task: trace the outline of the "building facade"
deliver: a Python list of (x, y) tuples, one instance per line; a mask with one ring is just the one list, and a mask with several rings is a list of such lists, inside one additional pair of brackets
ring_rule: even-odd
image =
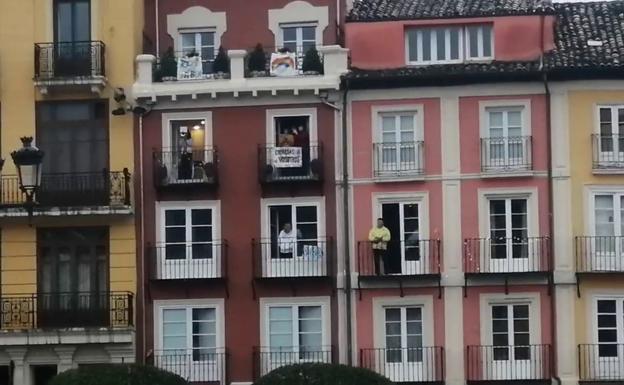
[[(81, 365), (134, 361), (135, 333), (136, 252), (133, 200), (133, 119), (131, 115), (112, 116), (117, 104), (113, 99), (114, 88), (132, 85), (134, 78), (133, 58), (141, 49), (142, 2), (133, 0), (43, 0), (39, 1), (8, 1), (0, 3), (0, 65), (1, 153), (4, 160), (0, 192), (1, 252), (0, 300), (1, 304), (0, 383), (27, 384), (44, 384), (58, 372)], [(22, 193), (16, 168), (11, 160), (10, 153), (22, 147), (21, 137), (31, 137), (32, 143), (44, 152), (41, 183), (33, 198), (32, 215), (28, 215), (26, 195)]]

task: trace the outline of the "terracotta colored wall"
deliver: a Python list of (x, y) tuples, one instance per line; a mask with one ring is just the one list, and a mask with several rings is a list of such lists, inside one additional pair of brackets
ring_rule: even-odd
[[(159, 0), (159, 35), (161, 52), (173, 44), (172, 38), (167, 34), (167, 15), (180, 13), (191, 6), (202, 6), (214, 12), (226, 12), (227, 22), (227, 30), (223, 35), (221, 44), (228, 49), (250, 49), (260, 42), (266, 47), (275, 46), (275, 37), (268, 27), (268, 9), (280, 9), (294, 0), (264, 0), (260, 1), (238, 0)], [(336, 0), (304, 0), (315, 6), (328, 6), (329, 23), (324, 32), (324, 44), (335, 44), (337, 35), (336, 6)], [(145, 10), (145, 34), (148, 41), (155, 47), (156, 34), (155, 21), (155, 0), (147, 0)]]
[[(351, 50), (351, 63), (353, 67), (367, 69), (396, 68), (406, 66), (405, 37), (405, 29), (412, 26), (448, 25), (455, 24), (463, 25), (471, 23), (494, 23), (495, 60), (509, 61), (516, 60), (536, 60), (542, 52), (541, 44), (542, 40), (542, 18), (538, 16), (517, 16), (509, 17), (457, 19), (393, 21), (366, 23), (347, 23), (345, 27), (346, 47)], [(544, 20), (544, 38), (546, 51), (554, 49), (554, 17), (548, 15)]]

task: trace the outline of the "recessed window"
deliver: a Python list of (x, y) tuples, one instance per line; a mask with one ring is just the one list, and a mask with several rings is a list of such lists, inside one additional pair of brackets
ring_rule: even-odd
[(182, 56), (199, 55), (202, 62), (203, 73), (206, 74), (212, 73), (212, 66), (215, 56), (215, 52), (218, 48), (215, 44), (215, 33), (210, 31), (180, 31), (181, 47), (181, 51), (179, 54)]
[(411, 29), (407, 30), (407, 58), (408, 64), (440, 64), (457, 63), (467, 60), (485, 60), (493, 58), (493, 34), (491, 25), (472, 25), (470, 26), (448, 26)]
[(423, 162), (424, 155), (422, 137), (422, 127), (419, 127), (416, 112), (385, 112), (379, 114), (379, 121), (378, 136), (380, 140), (374, 145), (375, 149), (375, 171), (378, 175), (404, 173), (421, 173), (424, 167)]
[(499, 171), (502, 169), (525, 169), (530, 168), (531, 164), (530, 155), (530, 137), (525, 134), (528, 130), (528, 124), (524, 116), (524, 106), (512, 106), (510, 107), (489, 107), (485, 109), (486, 117), (486, 136), (482, 138), (482, 168), (486, 171)]

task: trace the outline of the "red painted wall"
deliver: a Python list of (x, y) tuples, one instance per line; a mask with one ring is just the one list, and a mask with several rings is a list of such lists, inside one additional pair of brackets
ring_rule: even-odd
[[(495, 60), (508, 61), (537, 60), (542, 52), (542, 16), (511, 16), (504, 17), (427, 20), (392, 21), (361, 23), (346, 23), (345, 28), (346, 47), (350, 49), (351, 65), (356, 68), (369, 69), (397, 68), (406, 66), (405, 29), (414, 26), (449, 25), (463, 25), (473, 23), (494, 23), (494, 48)], [(545, 16), (543, 22), (544, 43), (545, 52), (554, 49), (554, 24), (555, 20), (553, 16)]]

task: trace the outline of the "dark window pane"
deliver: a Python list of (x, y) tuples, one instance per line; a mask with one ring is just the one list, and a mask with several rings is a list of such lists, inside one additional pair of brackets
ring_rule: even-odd
[(601, 342), (616, 342), (617, 340), (617, 330), (613, 329), (605, 329), (601, 330), (598, 330), (598, 341)]
[(616, 301), (614, 300), (599, 300), (597, 304), (599, 313), (615, 313), (616, 311)]
[(181, 226), (185, 225), (185, 210), (166, 210), (165, 213), (165, 226), (176, 226), (181, 225)]
[(509, 345), (508, 336), (507, 334), (494, 334), (493, 337), (493, 345), (496, 346), (507, 346)]
[(315, 33), (316, 27), (302, 27), (302, 36), (303, 40), (316, 40), (316, 36)]
[(492, 55), (492, 26), (490, 25), (484, 25), (483, 27), (482, 25), (483, 35), (483, 56), (486, 57), (491, 57)]
[(513, 305), (513, 310), (514, 318), (528, 318), (529, 312), (529, 306), (527, 305), (515, 305), (514, 307)]
[(294, 27), (284, 27), (286, 28), (282, 28), (283, 34), (283, 41), (286, 42), (296, 41), (296, 28)]
[(423, 29), (422, 32), (422, 51), (423, 49), (422, 57), (423, 55), (422, 60), (424, 61), (428, 61), (432, 60), (432, 56), (431, 53), (432, 49), (431, 45), (432, 35), (432, 30), (430, 29)]
[(530, 348), (528, 347), (515, 347), (514, 350), (515, 359), (518, 360), (529, 360), (530, 358)]
[(169, 260), (173, 260), (186, 259), (186, 246), (184, 245), (167, 245), (165, 248), (165, 259)]
[(193, 227), (192, 232), (192, 242), (208, 242), (212, 241), (212, 229), (209, 227)]
[(507, 320), (493, 320), (492, 330), (494, 333), (507, 332), (508, 330), (508, 324)]
[(616, 327), (616, 316), (614, 315), (598, 315), (598, 327)]
[(494, 348), (493, 351), (494, 360), (508, 360), (509, 358), (509, 349), (507, 348)]
[(193, 209), (192, 212), (192, 224), (195, 225), (208, 225), (212, 224), (212, 210), (210, 209)]
[(437, 28), (435, 31), (436, 35), (437, 55), (437, 59), (438, 61), (447, 60), (446, 53), (446, 42), (445, 38), (446, 32), (445, 34), (446, 29), (444, 28)]
[(492, 306), (492, 318), (495, 319), (507, 319), (507, 317), (508, 311), (507, 306)]
[(617, 357), (618, 355), (618, 350), (617, 345), (613, 344), (600, 344), (599, 347), (599, 356), (602, 357)]
[(165, 231), (165, 242), (168, 243), (178, 243), (185, 242), (186, 240), (186, 229), (184, 228), (167, 228)]
[(316, 222), (317, 220), (317, 211), (316, 206), (304, 206), (300, 207), (297, 207), (296, 210), (297, 222), (299, 223), (304, 222), (308, 223), (309, 222)]
[(469, 46), (468, 48), (469, 52), (469, 56), (473, 58), (478, 57), (479, 57), (478, 46), (478, 32), (480, 27), (478, 26), (470, 26), (472, 27), (468, 27)]

